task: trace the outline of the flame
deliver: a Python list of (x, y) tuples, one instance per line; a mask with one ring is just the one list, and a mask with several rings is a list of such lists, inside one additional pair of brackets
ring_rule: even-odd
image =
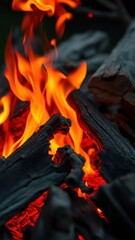
[(73, 8), (78, 7), (76, 6), (80, 5), (80, 1), (78, 0), (24, 0), (26, 1), (22, 0), (18, 1), (19, 0), (13, 0), (12, 7), (13, 10), (26, 11), (33, 11), (37, 10), (47, 12), (49, 12), (50, 15), (53, 15), (55, 11), (56, 6), (58, 5), (65, 4)]
[[(27, 12), (24, 16), (22, 24), (22, 30), (24, 33), (23, 43), (24, 45), (25, 55), (21, 55), (12, 45), (12, 33), (10, 33), (6, 46), (5, 57), (6, 67), (5, 74), (10, 86), (10, 92), (5, 96), (0, 99), (0, 122), (4, 135), (4, 143), (2, 155), (6, 157), (8, 156), (19, 147), (55, 113), (59, 113), (65, 117), (70, 118), (72, 122), (72, 126), (68, 135), (64, 136), (57, 134), (55, 138), (51, 142), (51, 154), (55, 154), (58, 147), (69, 143), (75, 152), (84, 156), (86, 160), (84, 168), (85, 175), (84, 180), (87, 186), (89, 184), (88, 177), (93, 175), (94, 171), (90, 165), (90, 155), (94, 154), (94, 150), (90, 148), (86, 152), (82, 146), (82, 142), (84, 137), (84, 133), (79, 124), (75, 110), (69, 105), (67, 99), (70, 93), (75, 89), (79, 89), (85, 77), (87, 69), (86, 62), (82, 62), (78, 68), (67, 76), (53, 67), (53, 54), (38, 56), (33, 50), (31, 46), (31, 40), (33, 39), (34, 35), (35, 26), (42, 24), (43, 18), (46, 15), (50, 16), (55, 15), (57, 20), (56, 23), (56, 31), (60, 37), (64, 34), (66, 20), (72, 19), (72, 14), (66, 10), (62, 3), (72, 8), (76, 8), (80, 3), (80, 0), (13, 0), (12, 9), (19, 10)], [(45, 193), (32, 204), (29, 205), (25, 212), (18, 214), (7, 223), (6, 226), (12, 233), (15, 239), (22, 239), (23, 235), (22, 234), (23, 227), (30, 223), (34, 225), (39, 215), (39, 211), (44, 203), (44, 199), (47, 193)], [(25, 117), (23, 120), (24, 125), (21, 130), (21, 134), (16, 138), (11, 129), (11, 122), (10, 118), (11, 114), (14, 110), (15, 104), (18, 100), (29, 103), (29, 109), (27, 109)], [(56, 39), (52, 39), (50, 45), (54, 47), (54, 52), (55, 58), (58, 54), (56, 46)], [(78, 195), (81, 196), (86, 197), (79, 188)], [(83, 236), (78, 235), (79, 240), (84, 240)]]
[[(30, 106), (30, 111), (28, 115), (25, 127), (23, 134), (12, 146), (7, 148), (7, 143), (5, 143), (3, 153), (6, 157), (10, 154), (17, 148), (23, 144), (34, 132), (38, 130), (40, 126), (46, 122), (53, 114), (58, 112), (62, 115), (71, 119), (72, 123), (72, 127), (69, 134), (66, 138), (63, 136), (59, 137), (59, 135), (56, 136), (55, 141), (52, 141), (52, 154), (54, 154), (57, 148), (66, 144), (70, 144), (73, 149), (78, 153), (82, 154), (87, 160), (86, 164), (84, 168), (86, 172), (93, 172), (90, 166), (90, 162), (88, 154), (82, 149), (81, 144), (83, 137), (83, 131), (78, 123), (77, 116), (75, 110), (68, 104), (67, 99), (68, 95), (75, 89), (79, 89), (82, 82), (86, 74), (87, 68), (86, 63), (82, 62), (79, 68), (67, 76), (61, 72), (53, 68), (52, 61), (53, 55), (51, 54), (48, 56), (39, 56), (35, 54), (27, 40), (24, 46), (27, 51), (27, 57), (22, 56), (18, 51), (13, 48), (12, 43), (12, 35), (10, 34), (7, 44), (5, 53), (6, 65), (5, 76), (9, 82), (10, 88), (15, 97), (20, 100), (25, 102), (29, 102)], [(51, 42), (52, 46), (57, 44), (54, 38)], [(7, 133), (8, 136), (8, 130)]]
[[(57, 19), (55, 28), (58, 35), (61, 38), (64, 33), (66, 20), (71, 20), (73, 16), (72, 14), (68, 12), (64, 6), (65, 5), (66, 5), (71, 8), (75, 8), (81, 4), (80, 0), (24, 0), (26, 1), (22, 0), (18, 1), (19, 0), (13, 0), (12, 7), (13, 10), (16, 10), (28, 12), (29, 13), (25, 14), (22, 24), (22, 28), (25, 32), (26, 34), (26, 29), (29, 34), (30, 37), (32, 37), (35, 26), (39, 24), (41, 22), (44, 15), (51, 16), (53, 15), (56, 16), (56, 20)], [(36, 11), (36, 15), (35, 13)]]
[(8, 117), (10, 113), (11, 98), (11, 93), (10, 92), (5, 96), (3, 96), (0, 100), (0, 124), (4, 123)]

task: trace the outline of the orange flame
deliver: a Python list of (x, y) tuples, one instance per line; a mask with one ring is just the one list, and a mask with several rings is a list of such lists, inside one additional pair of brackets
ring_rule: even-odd
[(5, 96), (3, 96), (0, 100), (0, 124), (4, 123), (8, 117), (10, 113), (11, 98), (11, 93), (10, 92)]
[[(34, 12), (34, 14), (30, 13), (26, 14), (24, 17), (23, 24), (22, 22), (23, 29), (26, 33), (26, 29), (29, 29), (29, 36), (32, 36), (33, 34), (33, 30), (36, 25), (40, 23), (44, 15), (46, 15), (50, 16), (55, 15), (57, 19), (56, 24), (56, 31), (59, 37), (60, 37), (63, 35), (65, 28), (65, 24), (66, 20), (71, 20), (73, 15), (67, 11), (63, 5), (64, 4), (71, 8), (75, 8), (81, 4), (80, 0), (25, 0), (27, 1), (22, 0), (18, 1), (19, 0), (13, 0), (12, 7), (13, 10), (19, 10), (27, 12)], [(35, 13), (36, 11), (36, 15)]]
[[(81, 147), (81, 144), (83, 136), (83, 131), (79, 125), (78, 122), (76, 113), (71, 106), (67, 103), (67, 98), (71, 91), (79, 88), (86, 74), (87, 67), (85, 62), (83, 62), (78, 69), (71, 73), (68, 77), (59, 71), (53, 68), (52, 63), (52, 55), (48, 56), (37, 56), (33, 51), (30, 45), (25, 43), (25, 47), (27, 50), (27, 58), (22, 56), (21, 54), (12, 47), (12, 38), (11, 33), (7, 43), (5, 55), (6, 57), (6, 66), (5, 75), (8, 80), (12, 93), (19, 99), (22, 101), (28, 101), (30, 104), (30, 111), (28, 115), (24, 132), (20, 139), (13, 144), (7, 153), (7, 145), (5, 144), (3, 153), (4, 153), (6, 157), (17, 148), (23, 144), (36, 130), (50, 118), (52, 114), (58, 112), (62, 115), (71, 119), (72, 123), (70, 134), (66, 138), (63, 136), (56, 136), (55, 141), (52, 141), (52, 153), (54, 153), (58, 147), (66, 144), (70, 144), (73, 149), (78, 153), (82, 154), (87, 160), (85, 167), (85, 171), (90, 173), (92, 170), (90, 166), (88, 153), (87, 155)], [(54, 40), (50, 43), (55, 44)]]

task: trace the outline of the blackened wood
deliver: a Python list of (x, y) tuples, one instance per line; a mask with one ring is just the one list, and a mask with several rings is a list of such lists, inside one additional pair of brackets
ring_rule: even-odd
[(75, 229), (78, 234), (82, 235), (85, 240), (91, 240), (89, 239), (98, 240), (116, 240), (112, 232), (111, 232), (107, 223), (104, 219), (101, 219), (93, 205), (91, 201), (87, 201), (83, 198), (78, 197), (77, 193), (70, 189), (66, 189), (70, 197), (72, 205), (72, 212), (75, 225)]
[(54, 240), (65, 240), (63, 239), (70, 240), (75, 240), (75, 235), (73, 217), (71, 207), (71, 202), (69, 197), (67, 193), (58, 187), (52, 187), (50, 190), (46, 200), (45, 199), (45, 204), (42, 210), (38, 220), (34, 229), (33, 228), (25, 230), (25, 235), (24, 239), (35, 240), (41, 240), (45, 239)]
[(1, 158), (0, 161), (0, 221), (0, 225), (2, 225), (14, 215), (19, 211), (25, 208), (29, 202), (30, 202), (40, 195), (43, 191), (47, 189), (52, 185), (57, 184), (61, 184), (70, 171), (63, 165), (57, 165), (52, 161), (51, 157), (48, 153), (49, 149), (49, 140), (52, 139), (54, 134), (58, 132), (64, 134), (68, 133), (71, 122), (70, 120), (60, 116), (61, 115), (56, 114), (43, 126), (28, 139), (23, 145), (10, 155), (7, 159)]
[[(101, 66), (91, 78), (88, 85), (90, 92), (92, 92), (99, 101), (107, 104), (114, 103), (121, 103), (122, 105), (122, 101), (124, 98), (124, 102), (129, 102), (134, 105), (133, 108), (135, 112), (134, 96), (132, 99), (130, 96), (133, 96), (133, 92), (135, 91), (135, 43), (134, 45), (135, 39), (135, 20), (133, 20), (127, 31), (125, 35), (112, 52), (109, 57)], [(124, 110), (125, 108), (128, 112), (128, 104), (123, 104)], [(133, 117), (135, 123), (135, 118), (132, 113), (132, 119)], [(128, 94), (128, 99), (127, 96), (127, 92)], [(130, 113), (130, 108), (129, 111)]]
[(77, 68), (81, 63), (84, 59), (87, 63), (87, 67), (88, 73), (93, 74), (93, 72), (97, 70), (98, 68), (106, 58), (109, 55), (106, 53), (109, 42), (109, 37), (105, 32), (101, 31), (87, 31), (87, 32), (75, 34), (65, 41), (61, 43), (58, 47), (58, 51), (59, 55), (58, 56), (54, 61), (54, 66), (62, 71), (66, 73), (68, 73)]
[(79, 239), (75, 236), (80, 235), (86, 240), (92, 239), (95, 240), (99, 239), (100, 240), (117, 240), (112, 233), (109, 228), (108, 224), (105, 220), (101, 219), (93, 205), (88, 204), (88, 202), (83, 198), (79, 198), (76, 192), (70, 189), (63, 190), (57, 187), (53, 187), (49, 192), (47, 199), (45, 200), (45, 204), (41, 211), (41, 213), (37, 222), (35, 228), (29, 226), (28, 225), (24, 231), (24, 240), (37, 240), (44, 239), (55, 240), (60, 239), (72, 240)]
[(57, 152), (56, 152), (54, 160), (59, 164), (59, 163), (63, 162), (67, 164), (67, 168), (70, 169), (71, 169), (71, 171), (65, 179), (65, 181), (68, 187), (73, 188), (75, 188), (80, 187), (81, 191), (89, 194), (93, 192), (93, 188), (91, 187), (86, 186), (83, 180), (82, 179), (84, 175), (83, 167), (85, 162), (85, 158), (80, 155), (81, 154), (76, 154), (72, 148), (68, 145), (63, 146), (65, 147), (59, 148), (58, 148)]
[(80, 183), (80, 178), (81, 180), (84, 175), (84, 173), (82, 169), (82, 168), (85, 162), (85, 159), (83, 157), (78, 154), (77, 154), (71, 149), (69, 145), (67, 145), (61, 148), (58, 148), (58, 149), (55, 155), (55, 159), (54, 159), (58, 164), (62, 162), (63, 162), (63, 160), (67, 162), (67, 167), (71, 168), (72, 170), (72, 171), (65, 180), (66, 180), (67, 185), (73, 187), (78, 187)]
[(99, 111), (94, 104), (89, 101), (82, 93), (78, 91), (73, 91), (70, 95), (68, 100), (71, 106), (76, 110), (78, 118), (79, 123), (86, 133), (96, 144), (99, 151), (99, 156), (101, 160), (102, 167), (101, 168), (101, 173), (107, 181), (111, 181), (121, 176), (131, 172), (135, 172), (135, 150), (128, 141), (128, 140), (121, 135), (118, 131)]
[(122, 106), (128, 116), (132, 121), (134, 124), (135, 126), (135, 92), (131, 92), (133, 93), (127, 93), (127, 94), (123, 96), (121, 103)]
[(120, 238), (121, 239), (125, 239), (125, 236), (128, 236), (128, 239), (134, 240), (135, 238), (135, 174), (129, 174), (117, 180), (110, 184), (107, 184), (103, 186), (101, 186), (97, 193), (92, 198), (96, 205), (98, 207), (103, 211), (105, 215), (108, 219), (112, 227), (117, 234)]
[(0, 229), (0, 239), (3, 240), (12, 240), (12, 236), (8, 229), (4, 226), (1, 226)]

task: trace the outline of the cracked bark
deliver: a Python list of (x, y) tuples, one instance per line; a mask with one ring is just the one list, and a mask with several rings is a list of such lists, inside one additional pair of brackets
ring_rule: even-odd
[(123, 108), (135, 124), (135, 116), (133, 113), (135, 110), (135, 97), (134, 93), (135, 89), (135, 43), (134, 45), (135, 37), (135, 19), (134, 19), (128, 29), (126, 33), (122, 39), (117, 45), (112, 52), (109, 57), (94, 74), (91, 78), (88, 84), (89, 90), (95, 97), (99, 102), (107, 104), (115, 104), (120, 103)]

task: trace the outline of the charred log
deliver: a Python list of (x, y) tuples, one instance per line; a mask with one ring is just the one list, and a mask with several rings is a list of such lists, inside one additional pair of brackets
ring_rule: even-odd
[(30, 228), (25, 229), (25, 235), (24, 239), (27, 240), (27, 239), (32, 240), (40, 240), (44, 239), (55, 240), (61, 240), (65, 239), (70, 240), (75, 240), (75, 235), (73, 219), (71, 207), (71, 202), (69, 197), (67, 193), (61, 189), (57, 187), (52, 187), (49, 193), (44, 206), (42, 210), (39, 218), (36, 224), (35, 228)]
[[(71, 171), (71, 167), (67, 166), (66, 161), (61, 164), (55, 164), (52, 160), (52, 156), (48, 154), (49, 148), (49, 140), (52, 139), (54, 134), (58, 132), (64, 134), (68, 133), (71, 122), (70, 120), (60, 116), (61, 115), (56, 114), (43, 126), (28, 139), (23, 145), (10, 155), (7, 159), (3, 158), (0, 159), (0, 197), (0, 201), (1, 203), (0, 208), (1, 216), (0, 221), (0, 225), (4, 224), (6, 221), (19, 211), (25, 208), (29, 202), (33, 200), (40, 195), (43, 191), (47, 189), (51, 186), (57, 184), (61, 184)], [(83, 166), (84, 160), (81, 164), (76, 166), (79, 168)], [(80, 181), (81, 181), (83, 173), (80, 177)], [(75, 161), (72, 159), (73, 163)], [(70, 150), (73, 153), (74, 152)], [(75, 173), (76, 176), (76, 170)]]
[(57, 239), (61, 239), (78, 240), (78, 235), (83, 236), (85, 240), (93, 239), (94, 240), (98, 239), (101, 240), (117, 240), (109, 228), (108, 224), (105, 220), (101, 219), (97, 213), (96, 209), (93, 205), (89, 205), (85, 199), (79, 198), (73, 190), (69, 189), (63, 190), (57, 187), (53, 187), (49, 192), (49, 193), (36, 225), (35, 228), (29, 226), (25, 229), (24, 234), (24, 240), (31, 239), (35, 240), (40, 239), (38, 240), (46, 238), (53, 240)]
[(92, 193), (93, 189), (92, 187), (87, 187), (82, 180), (84, 173), (82, 168), (85, 162), (84, 156), (83, 158), (80, 154), (77, 154), (71, 149), (69, 145), (66, 145), (66, 146), (62, 148), (58, 148), (57, 152), (56, 152), (54, 160), (59, 164), (59, 163), (64, 162), (64, 164), (67, 163), (67, 168), (72, 170), (69, 174), (65, 179), (65, 181), (68, 187), (72, 188), (81, 187), (79, 188), (83, 191), (82, 192)]
[(93, 239), (94, 240), (98, 239), (99, 240), (117, 240), (114, 236), (106, 221), (103, 219), (101, 219), (96, 210), (96, 209), (90, 201), (88, 202), (83, 198), (78, 197), (76, 193), (72, 190), (70, 189), (66, 189), (70, 197), (72, 205), (72, 209), (73, 217), (75, 225), (75, 229), (76, 233), (78, 233), (82, 236), (83, 236), (85, 240)]
[(128, 141), (128, 140), (121, 135), (118, 131), (99, 111), (94, 104), (89, 101), (80, 91), (75, 91), (70, 94), (68, 101), (76, 111), (81, 128), (82, 127), (86, 133), (88, 137), (92, 138), (96, 145), (99, 151), (99, 156), (101, 160), (102, 167), (101, 168), (101, 173), (107, 181), (111, 181), (121, 176), (135, 171), (135, 150)]
[(135, 47), (134, 43), (135, 39), (135, 20), (133, 20), (126, 33), (122, 40), (117, 45), (112, 52), (110, 56), (101, 66), (92, 77), (88, 85), (90, 91), (94, 94), (95, 98), (99, 100), (100, 102), (104, 102), (106, 104), (113, 104), (120, 103), (131, 118), (134, 123), (135, 123), (135, 118), (134, 114), (132, 114), (135, 110), (135, 99), (134, 95), (135, 87), (135, 64), (134, 66), (135, 58)]
[(131, 240), (135, 239), (135, 189), (134, 185), (135, 181), (135, 174), (129, 174), (129, 175), (122, 177), (110, 184), (104, 185), (106, 186), (101, 186), (98, 192), (92, 198), (92, 199), (99, 208), (102, 209), (105, 215), (108, 219), (114, 231), (116, 232), (120, 239), (124, 239), (126, 235)]

